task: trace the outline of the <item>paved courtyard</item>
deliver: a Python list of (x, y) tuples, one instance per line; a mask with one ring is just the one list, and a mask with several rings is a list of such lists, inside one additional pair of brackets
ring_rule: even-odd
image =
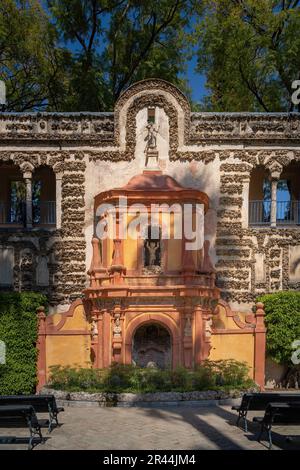
[[(83, 407), (66, 407), (65, 412), (60, 414), (61, 426), (53, 430), (50, 435), (45, 428), (43, 433), (46, 438), (46, 443), (37, 445), (34, 450), (72, 450), (76, 449), (93, 450), (132, 450), (142, 449), (159, 450), (170, 449), (203, 450), (207, 449), (242, 450), (246, 449), (261, 450), (266, 450), (266, 442), (258, 443), (256, 437), (259, 428), (251, 423), (252, 416), (261, 414), (257, 412), (249, 413), (249, 429), (247, 433), (235, 426), (236, 414), (229, 406), (193, 407), (139, 408), (106, 408), (82, 406)], [(300, 427), (281, 428), (277, 426), (274, 430), (274, 449), (300, 449)], [(0, 445), (0, 449), (26, 449), (26, 445), (22, 444)], [(2, 430), (0, 435), (16, 435), (15, 430)], [(290, 443), (285, 440), (285, 435), (295, 436)], [(21, 435), (26, 436), (27, 432), (23, 430)]]

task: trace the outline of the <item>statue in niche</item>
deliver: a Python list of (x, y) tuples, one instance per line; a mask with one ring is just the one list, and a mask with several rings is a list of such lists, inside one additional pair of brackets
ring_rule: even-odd
[(148, 164), (149, 157), (155, 157), (156, 163), (158, 163), (157, 139), (158, 130), (156, 129), (155, 128), (153, 122), (149, 122), (146, 127), (147, 131), (147, 134), (144, 140), (147, 142), (146, 145), (145, 149), (146, 159), (145, 165), (147, 168)]
[(146, 154), (149, 149), (154, 150), (155, 150), (157, 146), (157, 140), (156, 135), (158, 132), (158, 130), (156, 130), (153, 123), (151, 122), (149, 122), (146, 127), (146, 128), (148, 132), (146, 138), (145, 136), (145, 141), (147, 142), (145, 150), (145, 152)]
[(147, 230), (147, 234), (144, 241), (144, 274), (150, 273), (155, 274), (161, 272), (161, 231), (160, 227), (156, 226), (148, 226)]
[(120, 337), (121, 335), (120, 317), (120, 314), (115, 314), (115, 321), (113, 329), (113, 333), (114, 337)]
[(160, 265), (160, 259), (159, 261), (160, 255), (160, 245), (159, 241), (152, 241), (146, 240), (145, 243), (145, 266), (151, 266)]

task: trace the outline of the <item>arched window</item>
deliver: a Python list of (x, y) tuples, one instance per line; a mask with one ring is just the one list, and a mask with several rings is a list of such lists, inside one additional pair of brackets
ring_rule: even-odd
[(52, 169), (46, 166), (38, 167), (33, 174), (32, 191), (33, 225), (56, 225), (56, 184), (55, 175)]
[(271, 186), (270, 175), (267, 169), (261, 166), (258, 166), (252, 171), (250, 180), (249, 191), (249, 224), (254, 225), (262, 225), (269, 224), (271, 219)]
[(291, 162), (283, 171), (277, 184), (277, 215), (276, 213), (277, 220), (277, 224), (281, 225), (292, 224), (300, 224), (300, 164), (297, 162)]
[(261, 166), (257, 167), (252, 171), (249, 188), (249, 225), (270, 225), (274, 226), (287, 225), (300, 225), (300, 164), (297, 162), (291, 162), (283, 171), (279, 179), (275, 178), (272, 180), (271, 176), (267, 170)]
[(2, 162), (0, 172), (0, 224), (4, 225), (8, 224), (21, 225), (25, 224), (25, 212), (26, 190), (25, 182), (22, 174), (18, 166), (15, 165), (11, 162)]

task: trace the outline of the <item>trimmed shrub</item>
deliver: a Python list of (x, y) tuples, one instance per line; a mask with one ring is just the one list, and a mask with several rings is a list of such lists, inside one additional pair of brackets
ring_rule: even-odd
[(266, 345), (268, 355), (276, 362), (282, 364), (287, 364), (291, 365), (291, 358), (293, 351), (291, 346), (294, 340), (300, 340), (300, 292), (290, 291), (264, 295), (258, 298), (259, 301), (264, 303), (266, 315), (265, 320), (267, 328), (267, 338)]
[(193, 375), (192, 384), (193, 382), (193, 389), (196, 390), (200, 390), (198, 391), (204, 390), (215, 389), (216, 387), (216, 377), (213, 371), (212, 367), (210, 367), (209, 361), (207, 361), (202, 365), (197, 367), (194, 374)]
[(144, 393), (175, 391), (197, 391), (219, 389), (223, 387), (227, 389), (231, 387), (238, 389), (246, 389), (254, 385), (253, 381), (249, 379), (248, 374), (249, 369), (247, 364), (232, 360), (222, 361), (206, 361), (194, 371), (190, 371), (184, 368), (180, 367), (174, 370), (164, 370), (152, 368), (140, 368), (135, 366), (114, 364), (109, 369), (85, 369), (73, 367), (52, 366), (50, 370), (49, 386), (57, 390), (73, 391), (104, 392), (110, 392), (119, 393), (123, 392)]
[(228, 387), (238, 387), (242, 384), (251, 386), (254, 382), (249, 377), (249, 366), (244, 362), (237, 361), (233, 359), (229, 359), (227, 360), (210, 361), (208, 360), (204, 361), (197, 370), (195, 379), (200, 387), (202, 384), (202, 389), (216, 388), (221, 386)]
[(0, 339), (6, 344), (6, 363), (0, 365), (0, 394), (29, 394), (35, 391), (37, 380), (36, 366), (37, 360), (37, 351), (36, 346), (38, 330), (38, 322), (36, 310), (40, 305), (45, 305), (46, 301), (45, 296), (35, 293), (26, 292), (22, 293), (0, 293)]
[(187, 390), (191, 388), (191, 374), (188, 370), (183, 367), (179, 367), (174, 370), (170, 372), (171, 376), (171, 380), (172, 388), (180, 390)]

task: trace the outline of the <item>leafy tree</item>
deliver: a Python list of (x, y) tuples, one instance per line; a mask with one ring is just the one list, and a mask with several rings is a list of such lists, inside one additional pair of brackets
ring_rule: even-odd
[(300, 0), (204, 0), (204, 6), (198, 9), (195, 31), (193, 39), (198, 49), (198, 72), (207, 74), (207, 86), (210, 90), (210, 95), (205, 99), (203, 104), (204, 108), (216, 111), (291, 111), (297, 110), (291, 99), (293, 81), (300, 78)]
[(120, 93), (134, 82), (143, 78), (158, 77), (171, 81), (188, 91), (183, 75), (186, 64), (188, 44), (184, 41), (185, 31), (189, 24), (190, 0), (154, 0), (150, 2), (143, 2), (139, 0), (3, 0), (0, 5), (0, 79), (6, 82), (7, 90), (7, 110), (12, 111), (41, 110), (66, 111), (98, 111), (111, 110)]
[(292, 346), (293, 340), (300, 340), (300, 292), (288, 291), (290, 292), (280, 292), (261, 296), (258, 300), (264, 303), (266, 315), (265, 318), (267, 329), (267, 351), (270, 356), (275, 362), (285, 364), (291, 365), (291, 358), (293, 351)]
[(45, 12), (37, 0), (2, 0), (0, 4), (0, 79), (5, 82), (7, 90), (7, 111), (23, 111), (48, 107), (56, 107), (63, 80), (62, 73), (63, 69), (62, 64), (66, 62), (66, 53), (56, 46), (57, 39), (55, 30), (51, 24)]
[(185, 70), (185, 60), (182, 55), (185, 49), (183, 29), (188, 25), (188, 10), (190, 2), (177, 0), (153, 0), (149, 3), (138, 0), (48, 0), (47, 4), (60, 38), (72, 53), (72, 62), (69, 69), (69, 81), (66, 92), (60, 106), (60, 110), (84, 110), (97, 111), (111, 109), (121, 92), (137, 80), (150, 77), (160, 77), (182, 86), (185, 82), (179, 75)]

